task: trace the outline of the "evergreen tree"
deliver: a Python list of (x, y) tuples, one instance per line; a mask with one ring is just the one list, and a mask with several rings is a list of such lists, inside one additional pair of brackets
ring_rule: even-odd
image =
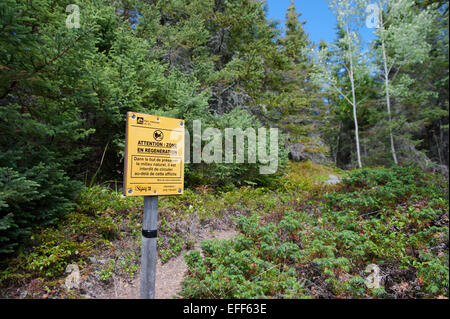
[(31, 227), (50, 224), (72, 208), (72, 200), (80, 184), (75, 180), (69, 179), (69, 174), (87, 151), (81, 142), (92, 131), (84, 128), (81, 114), (80, 101), (89, 100), (91, 92), (86, 86), (85, 72), (88, 67), (84, 60), (84, 56), (92, 56), (94, 49), (90, 25), (86, 25), (80, 29), (68, 29), (65, 25), (65, 7), (60, 2), (50, 3), (44, 0), (29, 2), (7, 0), (0, 4), (0, 108), (0, 253), (9, 253), (22, 240), (28, 235)]
[[(284, 87), (279, 96), (282, 100), (276, 120), (283, 129), (289, 135), (289, 142), (294, 145), (291, 154), (291, 159), (295, 160), (313, 158), (318, 159), (317, 154), (325, 153), (328, 150), (324, 146), (318, 133), (318, 127), (322, 126), (321, 119), (325, 115), (324, 104), (318, 93), (318, 88), (313, 82), (311, 77), (312, 69), (311, 51), (313, 46), (304, 29), (305, 21), (300, 21), (301, 13), (297, 11), (292, 0), (286, 14), (286, 34), (279, 41), (282, 49), (289, 63), (289, 68), (284, 73)], [(294, 150), (296, 142), (302, 146), (301, 158), (297, 158)]]

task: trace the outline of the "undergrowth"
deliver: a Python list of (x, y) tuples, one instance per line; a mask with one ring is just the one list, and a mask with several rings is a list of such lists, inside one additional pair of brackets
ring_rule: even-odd
[[(184, 256), (189, 267), (182, 284), (182, 296), (189, 298), (423, 298), (448, 297), (448, 187), (438, 176), (424, 173), (416, 168), (380, 168), (356, 170), (349, 173), (306, 162), (291, 164), (290, 173), (269, 187), (254, 188), (250, 186), (215, 189), (212, 185), (205, 185), (192, 189), (186, 189), (184, 195), (159, 197), (158, 253), (163, 263), (194, 246), (198, 228), (215, 220), (232, 222), (240, 232), (234, 239), (201, 242), (203, 256), (197, 251), (191, 251)], [(76, 292), (63, 289), (66, 265), (74, 263), (79, 266), (83, 278), (94, 273), (99, 280), (107, 284), (115, 276), (127, 276), (131, 279), (138, 274), (140, 265), (142, 198), (128, 197), (106, 188), (96, 186), (82, 190), (77, 201), (77, 208), (70, 213), (56, 226), (38, 228), (27, 243), (21, 247), (16, 254), (0, 261), (0, 285), (3, 296), (10, 296), (17, 286), (26, 290), (25, 297), (38, 298), (46, 295), (57, 298), (75, 298), (81, 296)], [(380, 270), (380, 288), (368, 288), (366, 267), (374, 263)], [(323, 183), (332, 174), (344, 179), (337, 186)]]
[[(196, 251), (189, 252), (185, 257), (189, 270), (183, 283), (182, 295), (187, 298), (415, 298), (448, 297), (448, 189), (445, 183), (434, 176), (425, 174), (418, 169), (396, 167), (391, 169), (381, 168), (357, 170), (350, 173), (339, 186), (320, 187), (321, 193), (316, 192), (311, 184), (309, 195), (299, 192), (274, 192), (258, 206), (242, 200), (241, 205), (253, 211), (250, 216), (237, 217), (237, 226), (241, 233), (234, 239), (226, 241), (206, 241), (202, 243), (203, 257)], [(369, 275), (365, 270), (369, 264), (375, 264), (380, 271), (379, 287), (371, 288), (366, 282)]]

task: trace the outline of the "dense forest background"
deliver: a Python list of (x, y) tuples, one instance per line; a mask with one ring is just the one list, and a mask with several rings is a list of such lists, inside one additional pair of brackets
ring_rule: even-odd
[(309, 41), (299, 9), (292, 2), (286, 14), (285, 31), (278, 28), (276, 22), (267, 20), (265, 2), (256, 0), (150, 1), (79, 0), (80, 28), (67, 28), (66, 21), (71, 13), (66, 12), (68, 1), (50, 0), (2, 0), (0, 8), (0, 253), (11, 253), (22, 239), (29, 237), (31, 225), (49, 225), (74, 208), (74, 199), (83, 187), (98, 184), (122, 186), (125, 122), (125, 112), (133, 111), (185, 119), (189, 131), (193, 120), (202, 120), (202, 127), (278, 127), (283, 133), (280, 143), (280, 168), (276, 175), (259, 175), (255, 164), (187, 164), (186, 169), (187, 187), (211, 184), (224, 188), (243, 185), (271, 185), (281, 176), (288, 159), (295, 161), (311, 160), (345, 169), (376, 166), (411, 165), (448, 174), (448, 97), (448, 1), (418, 0), (398, 0), (380, 3), (383, 10), (376, 40), (365, 49), (361, 44), (359, 30), (366, 21), (365, 9), (370, 1), (329, 1), (336, 14), (337, 40), (333, 43), (322, 42), (317, 48)]

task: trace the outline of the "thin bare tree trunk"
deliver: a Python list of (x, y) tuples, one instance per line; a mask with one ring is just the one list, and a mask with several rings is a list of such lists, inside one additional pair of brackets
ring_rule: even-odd
[(340, 140), (341, 130), (342, 124), (340, 120), (339, 123), (339, 130), (338, 134), (337, 139), (334, 155), (334, 162), (337, 166), (337, 158), (340, 144)]
[(438, 138), (437, 137), (435, 133), (433, 133), (433, 136), (435, 140), (438, 153), (439, 160), (439, 164), (442, 165), (443, 163), (442, 158), (441, 151)]
[[(362, 169), (359, 137), (359, 132), (357, 116), (356, 107), (356, 101), (355, 86), (354, 82), (353, 63), (353, 57), (351, 48), (349, 48), (350, 62), (350, 75), (349, 73), (351, 83), (352, 91), (352, 99), (353, 113), (355, 128), (355, 133), (356, 147), (357, 155), (358, 167)], [(347, 35), (350, 36), (348, 32), (348, 29), (347, 31)]]
[[(385, 88), (386, 97), (386, 101), (388, 116), (389, 133), (390, 137), (391, 151), (392, 155), (395, 165), (398, 165), (398, 162), (395, 148), (393, 135), (392, 130), (392, 121), (391, 108), (389, 88), (389, 76), (390, 70), (388, 69), (386, 52), (384, 39), (381, 39), (384, 68)], [(380, 14), (380, 21), (381, 25), (383, 25), (382, 14)]]

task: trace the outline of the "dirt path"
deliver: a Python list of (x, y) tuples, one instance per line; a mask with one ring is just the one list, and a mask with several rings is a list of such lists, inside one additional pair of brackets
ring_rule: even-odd
[[(184, 251), (178, 256), (171, 259), (163, 265), (158, 257), (156, 271), (156, 276), (155, 299), (166, 299), (179, 298), (178, 293), (181, 289), (181, 284), (184, 274), (187, 269), (183, 256), (186, 251)], [(113, 287), (104, 293), (105, 294), (96, 295), (95, 298), (109, 299), (138, 299), (140, 294), (139, 275), (138, 275), (130, 281), (126, 281), (119, 278), (113, 278)], [(200, 235), (197, 241), (194, 249), (199, 250), (200, 248), (200, 244), (203, 240), (220, 239), (230, 239), (238, 233), (234, 230), (218, 230), (213, 233), (205, 232)]]

